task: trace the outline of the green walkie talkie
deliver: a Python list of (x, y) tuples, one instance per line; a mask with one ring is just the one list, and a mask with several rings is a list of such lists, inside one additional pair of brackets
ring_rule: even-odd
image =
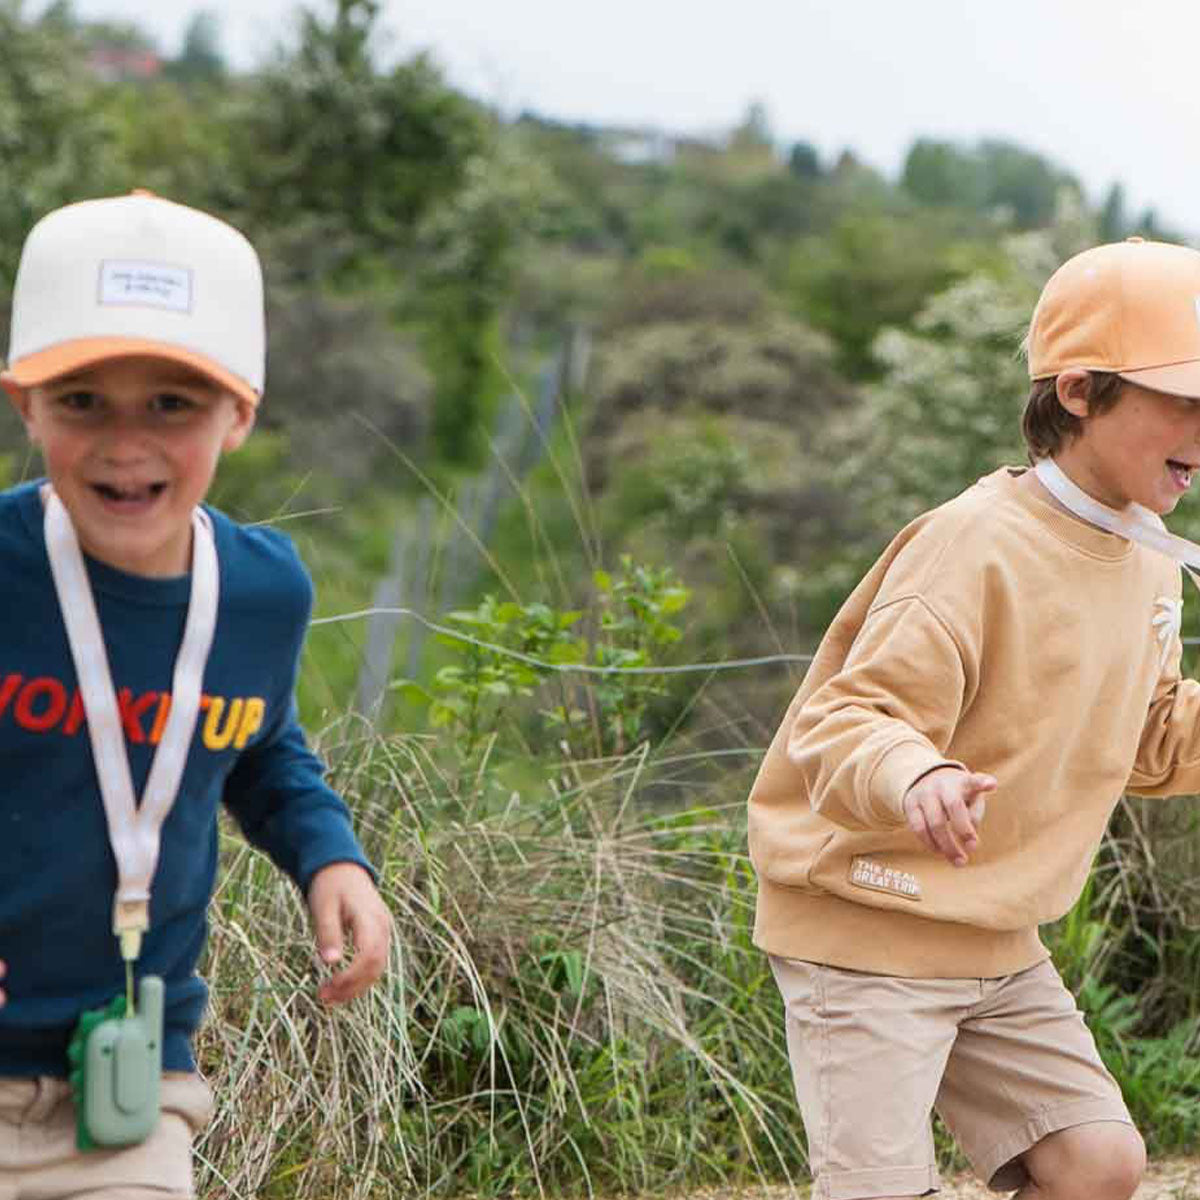
[(164, 1003), (164, 983), (158, 976), (144, 976), (140, 982), (137, 1015), (126, 1016), (126, 996), (118, 996), (106, 1008), (85, 1013), (80, 1020), (68, 1050), (70, 1077), (77, 1114), (76, 1144), (80, 1150), (136, 1144), (144, 1140), (156, 1127), (160, 1113), (160, 1090)]

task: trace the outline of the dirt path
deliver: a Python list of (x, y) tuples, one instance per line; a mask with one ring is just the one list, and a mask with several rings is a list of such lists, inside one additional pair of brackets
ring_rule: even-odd
[[(1200, 1200), (1200, 1158), (1164, 1160), (1152, 1163), (1142, 1184), (1135, 1195), (1135, 1200)], [(782, 1187), (733, 1192), (715, 1190), (692, 1194), (690, 1200), (794, 1200), (798, 1196), (807, 1198), (807, 1189), (803, 1188), (798, 1193)], [(1001, 1194), (988, 1191), (984, 1185), (969, 1177), (946, 1178), (935, 1200), (997, 1200)]]
[[(1135, 1200), (1200, 1200), (1200, 1159), (1177, 1159), (1152, 1163), (1142, 1184), (1135, 1195)], [(972, 1179), (946, 1180), (937, 1200), (996, 1200), (997, 1194), (989, 1192), (983, 1185)]]

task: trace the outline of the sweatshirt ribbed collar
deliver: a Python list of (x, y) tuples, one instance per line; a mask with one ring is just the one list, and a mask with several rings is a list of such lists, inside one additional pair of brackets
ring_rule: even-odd
[[(980, 482), (996, 486), (1002, 494), (1048, 530), (1055, 538), (1093, 557), (1112, 562), (1124, 561), (1134, 552), (1135, 544), (1124, 537), (1095, 527), (1058, 506), (1050, 495), (1028, 468), (1002, 468)], [(1031, 476), (1032, 484), (1024, 479)]]

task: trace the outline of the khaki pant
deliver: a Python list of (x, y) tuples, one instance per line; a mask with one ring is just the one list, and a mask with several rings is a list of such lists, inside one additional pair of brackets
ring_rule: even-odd
[(24, 1078), (0, 1077), (0, 1200), (190, 1200), (194, 1195), (192, 1175), (192, 1141), (210, 1120), (214, 1104), (210, 1087), (197, 1073), (164, 1072), (161, 1089), (162, 1114), (157, 1128), (146, 1141), (134, 1146), (81, 1152), (75, 1147), (76, 1117), (67, 1080), (50, 1077)]
[(863, 1200), (874, 1197), (922, 1195), (939, 1187), (930, 1121), (935, 1106), (977, 1174), (995, 1191), (1014, 1191), (1028, 1180), (1021, 1156), (1045, 1136), (1066, 1128), (1103, 1120), (1132, 1124), (1118, 1087), (1102, 1063), (1074, 1000), (1049, 961), (1000, 979), (908, 979), (864, 973), (774, 957), (771, 965), (784, 999), (790, 1064), (808, 1140), (814, 1200)]

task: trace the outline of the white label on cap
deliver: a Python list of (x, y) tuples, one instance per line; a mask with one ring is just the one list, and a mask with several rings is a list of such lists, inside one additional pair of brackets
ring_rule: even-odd
[(122, 260), (107, 260), (101, 263), (99, 303), (103, 305), (133, 305), (154, 307), (181, 312), (190, 312), (192, 307), (192, 272), (188, 269), (157, 263)]

